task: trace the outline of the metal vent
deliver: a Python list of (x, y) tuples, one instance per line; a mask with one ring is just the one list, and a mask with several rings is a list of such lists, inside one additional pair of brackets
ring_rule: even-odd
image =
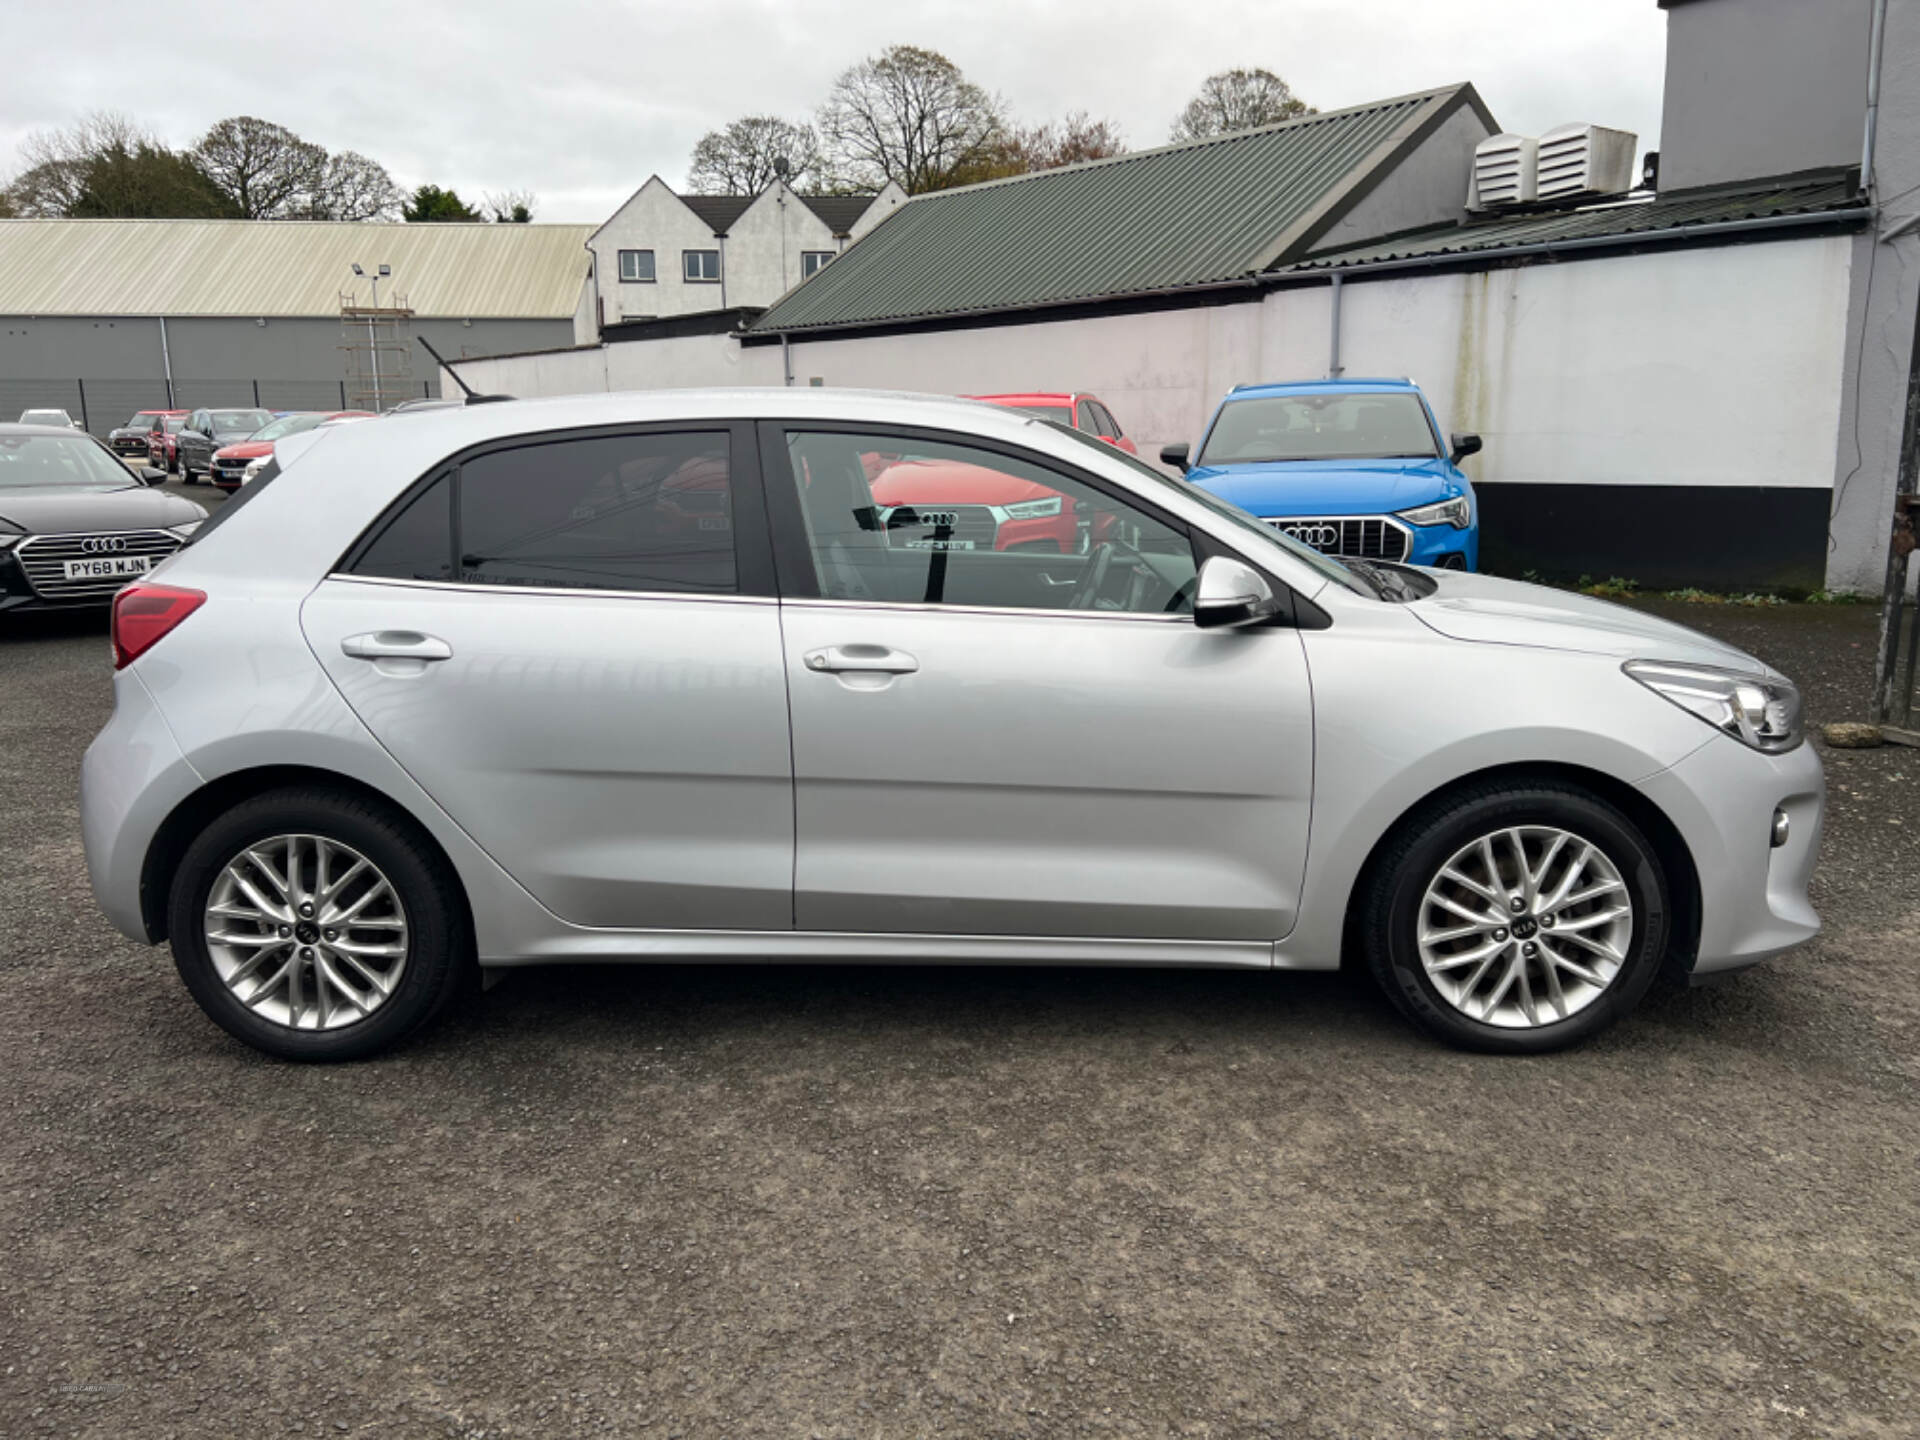
[(1637, 134), (1588, 124), (1569, 124), (1548, 131), (1539, 140), (1537, 164), (1537, 198), (1542, 201), (1621, 195), (1632, 189)]
[(1489, 137), (1476, 145), (1467, 206), (1471, 210), (1485, 210), (1530, 203), (1535, 200), (1539, 142), (1532, 137), (1504, 133)]

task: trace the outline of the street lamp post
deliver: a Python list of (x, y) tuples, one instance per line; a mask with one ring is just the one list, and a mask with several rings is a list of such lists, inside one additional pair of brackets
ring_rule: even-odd
[[(375, 413), (380, 413), (382, 406), (382, 398), (374, 317), (370, 314), (367, 318)], [(355, 277), (370, 278), (372, 289), (372, 309), (378, 310), (378, 285), (380, 278), (391, 276), (390, 264), (378, 264), (375, 275), (367, 277), (360, 264), (354, 262), (351, 267)]]

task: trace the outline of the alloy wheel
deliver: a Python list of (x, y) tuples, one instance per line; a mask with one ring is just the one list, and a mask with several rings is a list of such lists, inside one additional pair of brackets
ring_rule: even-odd
[(337, 841), (312, 834), (285, 834), (249, 844), (220, 870), (211, 889), (203, 918), (206, 947), (217, 975), (237, 1000), (262, 1018), (293, 1030), (335, 1030), (370, 1016), (391, 997), (405, 969), (409, 951), (407, 916), (394, 885), (363, 854)]
[(1550, 826), (1517, 826), (1491, 831), (1462, 846), (1433, 876), (1419, 906), (1417, 936), (1420, 959), (1429, 982), (1449, 1005), (1475, 1021), (1504, 1028), (1523, 1029), (1553, 1024), (1575, 1015), (1605, 994), (1626, 963), (1633, 935), (1634, 909), (1631, 895), (1615, 863), (1596, 845), (1571, 832)]

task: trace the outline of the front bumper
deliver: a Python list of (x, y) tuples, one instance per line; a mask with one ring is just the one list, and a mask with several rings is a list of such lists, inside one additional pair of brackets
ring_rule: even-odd
[(1446, 524), (1423, 526), (1406, 523), (1403, 518), (1402, 524), (1410, 536), (1410, 546), (1405, 564), (1473, 572), (1478, 570), (1479, 532), (1477, 522), (1464, 529), (1458, 529)]
[[(1817, 934), (1821, 923), (1806, 894), (1822, 832), (1825, 797), (1824, 773), (1817, 754), (1807, 742), (1783, 755), (1764, 755), (1727, 736), (1717, 736), (1677, 764), (1641, 782), (1638, 787), (1677, 826), (1693, 858), (1701, 891), (1701, 931), (1691, 974), (1701, 976), (1743, 968), (1805, 942)], [(1786, 844), (1775, 847), (1770, 839), (1775, 810), (1785, 811), (1790, 826)]]

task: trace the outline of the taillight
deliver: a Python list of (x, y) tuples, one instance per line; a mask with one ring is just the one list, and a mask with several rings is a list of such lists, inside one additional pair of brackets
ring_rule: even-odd
[(207, 598), (203, 592), (186, 588), (152, 584), (132, 584), (118, 592), (113, 601), (111, 635), (116, 670), (124, 667), (149, 649), (201, 605)]

